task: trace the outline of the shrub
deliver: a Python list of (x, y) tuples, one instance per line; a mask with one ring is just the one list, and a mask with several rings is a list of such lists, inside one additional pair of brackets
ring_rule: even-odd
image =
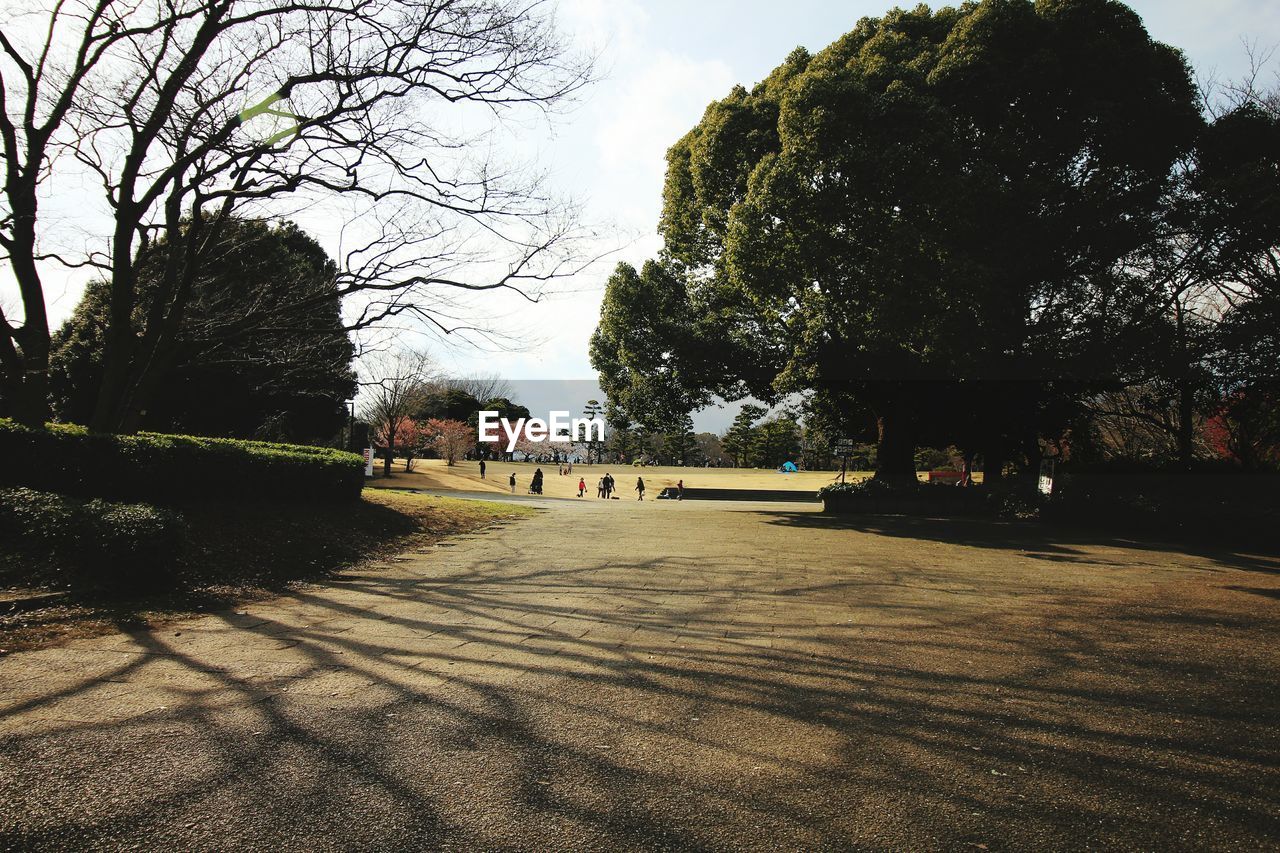
[(818, 492), (819, 499), (843, 496), (858, 498), (864, 498), (885, 497), (894, 492), (894, 488), (885, 482), (871, 478), (861, 479), (863, 480), (834, 483), (821, 487)]
[(1026, 500), (1012, 501), (1002, 494), (994, 494), (983, 487), (958, 488), (953, 485), (923, 484), (892, 485), (872, 478), (857, 482), (835, 483), (819, 489), (818, 496), (824, 503), (824, 511), (878, 514), (935, 515), (996, 515), (1021, 518), (1034, 517), (1034, 506)]
[(87, 500), (25, 488), (0, 489), (0, 538), (13, 544), (8, 550), (53, 557), (59, 565), (65, 565), (95, 585), (120, 589), (131, 589), (144, 585), (154, 585), (164, 574), (183, 544), (184, 523), (181, 514), (146, 504), (121, 504), (98, 499)]
[(1141, 474), (1107, 475), (1074, 473), (1060, 478), (1046, 514), (1050, 520), (1122, 531), (1228, 543), (1238, 547), (1275, 548), (1275, 531), (1280, 524), (1280, 476), (1237, 473), (1225, 474)]
[(72, 425), (51, 425), (45, 429), (30, 429), (0, 418), (0, 486), (23, 486), (67, 495), (170, 504), (204, 500), (275, 500), (333, 502), (356, 500), (363, 486), (363, 460), (357, 455), (326, 448), (247, 441), (145, 433), (134, 435), (94, 434)]

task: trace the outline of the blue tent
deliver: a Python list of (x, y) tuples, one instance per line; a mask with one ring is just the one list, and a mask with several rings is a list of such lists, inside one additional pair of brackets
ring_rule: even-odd
[(781, 466), (780, 471), (787, 473), (794, 473), (798, 471), (797, 466), (793, 462), (787, 461)]

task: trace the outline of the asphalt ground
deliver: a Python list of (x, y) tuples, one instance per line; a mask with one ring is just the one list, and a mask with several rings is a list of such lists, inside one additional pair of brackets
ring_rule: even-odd
[(1275, 849), (1280, 843), (1280, 694), (1280, 559), (1224, 551), (1208, 552), (1002, 522), (829, 517), (796, 505), (604, 501), (539, 500), (540, 513), (492, 532), (464, 537), (284, 597), (142, 633), (122, 633), (0, 658), (0, 848), (244, 850), (592, 849), (900, 850)]

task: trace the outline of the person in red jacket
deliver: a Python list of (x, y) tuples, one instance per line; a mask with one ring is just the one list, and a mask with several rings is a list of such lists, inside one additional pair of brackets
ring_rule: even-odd
[(581, 477), (578, 485), (579, 491), (578, 495), (580, 498), (584, 495), (586, 487), (585, 479)]

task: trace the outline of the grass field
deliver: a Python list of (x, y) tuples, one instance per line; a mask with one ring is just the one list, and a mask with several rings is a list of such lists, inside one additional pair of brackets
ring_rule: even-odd
[[(486, 480), (480, 479), (478, 462), (460, 462), (451, 468), (442, 460), (416, 460), (412, 472), (404, 472), (404, 460), (397, 460), (390, 480), (382, 478), (380, 465), (374, 469), (378, 475), (368, 485), (375, 488), (417, 488), (434, 490), (509, 493), (508, 478), (512, 472), (517, 476), (516, 494), (526, 494), (535, 469), (541, 468), (544, 474), (544, 497), (576, 498), (579, 478), (586, 480), (588, 497), (595, 497), (597, 481), (607, 473), (614, 475), (620, 498), (635, 498), (636, 477), (644, 477), (647, 498), (656, 497), (664, 487), (673, 486), (682, 478), (686, 488), (761, 489), (816, 492), (820, 487), (839, 480), (839, 471), (804, 471), (788, 474), (766, 469), (661, 466), (637, 467), (613, 464), (575, 465), (571, 476), (560, 476), (557, 464), (487, 462)], [(873, 471), (848, 472), (847, 479), (858, 480), (872, 477)]]
[[(404, 461), (397, 461), (390, 480), (376, 478), (368, 484), (373, 487), (416, 488), (461, 491), (509, 493), (508, 478), (514, 472), (517, 478), (516, 493), (526, 494), (535, 469), (541, 468), (544, 475), (544, 497), (577, 498), (579, 478), (586, 480), (588, 496), (595, 497), (596, 482), (608, 472), (616, 479), (619, 497), (635, 498), (636, 477), (643, 477), (646, 487), (646, 498), (654, 498), (664, 487), (673, 486), (682, 478), (686, 488), (774, 489), (813, 492), (839, 478), (839, 473), (826, 471), (783, 474), (772, 470), (662, 466), (637, 467), (613, 464), (575, 465), (572, 475), (560, 476), (557, 464), (487, 462), (486, 480), (480, 479), (478, 462), (461, 462), (449, 468), (442, 460), (417, 460), (413, 472), (404, 472)], [(854, 472), (847, 476), (856, 479), (871, 476), (871, 472)]]

